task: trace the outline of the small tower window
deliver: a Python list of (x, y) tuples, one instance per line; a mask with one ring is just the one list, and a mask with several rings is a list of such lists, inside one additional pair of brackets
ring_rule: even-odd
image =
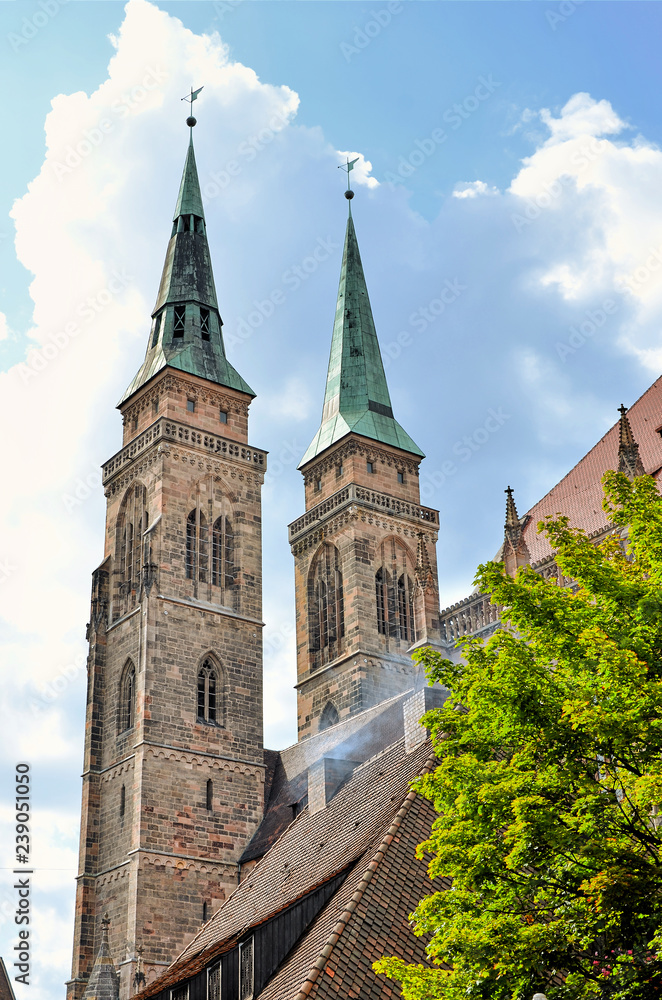
[(197, 702), (197, 716), (199, 722), (217, 723), (217, 678), (216, 673), (210, 661), (206, 660), (198, 673)]
[(220, 409), (219, 414), (219, 418), (221, 423), (226, 424), (228, 416), (227, 411)]
[(154, 415), (158, 414), (159, 408), (159, 397), (157, 396), (153, 399), (152, 404), (152, 411), (153, 415)]
[(210, 337), (210, 316), (209, 309), (201, 308), (200, 311), (200, 326), (202, 339), (209, 341)]
[(174, 306), (174, 325), (173, 334), (175, 338), (180, 338), (184, 336), (185, 328), (185, 323), (186, 309), (185, 305)]
[(397, 482), (400, 484), (404, 484), (404, 473), (402, 472), (398, 472), (397, 475)]
[(202, 923), (206, 923), (208, 919), (208, 905), (207, 901), (203, 901), (202, 916)]
[(331, 727), (339, 722), (339, 714), (332, 702), (328, 702), (323, 711), (320, 717), (319, 730), (322, 731)]
[(122, 733), (132, 728), (134, 724), (135, 684), (135, 669), (132, 662), (129, 660), (125, 667), (120, 685), (120, 707), (119, 732)]
[(316, 492), (321, 492), (322, 488), (322, 479), (320, 478), (316, 480), (315, 488)]
[(191, 399), (187, 399), (187, 411), (193, 413), (191, 412), (195, 412), (195, 400)]
[(124, 785), (122, 785), (120, 795), (120, 817), (123, 818), (125, 814), (126, 794), (126, 790)]
[(369, 474), (373, 474), (375, 470), (374, 469), (374, 463), (369, 461), (366, 464), (367, 471)]
[(206, 785), (206, 810), (211, 811), (213, 807), (213, 783), (212, 779), (208, 779)]
[(343, 466), (341, 462), (337, 467), (336, 470), (336, 477), (339, 478), (343, 475)]

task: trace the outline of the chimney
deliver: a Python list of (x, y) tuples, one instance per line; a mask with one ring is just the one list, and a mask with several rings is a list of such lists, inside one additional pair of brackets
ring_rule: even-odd
[(408, 754), (428, 738), (428, 731), (420, 722), (421, 717), (429, 710), (442, 707), (450, 692), (446, 688), (438, 687), (425, 687), (414, 694), (403, 703), (405, 748)]
[(335, 794), (349, 779), (360, 762), (343, 759), (338, 759), (325, 756), (309, 767), (308, 772), (308, 805), (309, 813), (313, 814), (325, 808)]

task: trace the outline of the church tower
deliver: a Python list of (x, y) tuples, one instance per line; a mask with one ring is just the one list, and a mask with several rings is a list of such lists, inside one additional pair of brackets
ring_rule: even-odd
[(300, 739), (415, 685), (417, 670), (410, 657), (411, 647), (439, 642), (439, 604), (435, 547), (439, 527), (438, 512), (420, 505), (419, 466), (424, 454), (394, 418), (355, 232), (350, 203), (321, 425), (299, 466), (305, 481), (305, 514), (288, 526), (295, 566), (297, 637), (298, 730)]
[(255, 394), (226, 359), (192, 139), (193, 118), (188, 119), (191, 135), (144, 362), (119, 404), (124, 426), (122, 447), (102, 468), (107, 507), (104, 560), (93, 574), (89, 646), (87, 707), (81, 831), (72, 978), (68, 985), (68, 1000), (82, 998), (105, 927), (109, 927), (108, 952), (119, 971), (121, 1000), (133, 994), (143, 972), (148, 983), (164, 970), (238, 882), (238, 859), (262, 818), (264, 778), (262, 725), (261, 488), (266, 466), (266, 453), (248, 444), (248, 408)]

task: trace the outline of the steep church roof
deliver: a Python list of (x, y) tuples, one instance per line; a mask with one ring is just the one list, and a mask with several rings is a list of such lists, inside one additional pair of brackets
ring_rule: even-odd
[(215, 383), (254, 396), (254, 392), (226, 358), (222, 332), (222, 321), (218, 306), (195, 156), (191, 134), (174, 215), (172, 232), (168, 246), (158, 293), (152, 316), (153, 321), (144, 363), (120, 400), (120, 405), (166, 366), (201, 377)]
[(346, 232), (321, 425), (300, 464), (300, 468), (348, 434), (353, 433), (422, 457), (423, 453), (394, 418), (353, 221), (350, 210)]
[(550, 556), (552, 551), (545, 536), (537, 533), (537, 524), (548, 515), (563, 513), (569, 517), (571, 525), (581, 528), (590, 534), (606, 527), (606, 518), (602, 508), (603, 487), (600, 480), (607, 470), (618, 470), (624, 450), (640, 462), (644, 471), (658, 479), (662, 479), (662, 376), (629, 408), (626, 418), (623, 413), (603, 437), (552, 490), (527, 512), (530, 518), (524, 530), (524, 538), (534, 564)]
[[(322, 809), (306, 808), (271, 840), (272, 846), (165, 973), (140, 993), (140, 997), (168, 998), (174, 984), (203, 981), (207, 970), (253, 934), (259, 950), (258, 934), (266, 943), (272, 971), (257, 974), (261, 956), (255, 951), (255, 997), (264, 1000), (301, 1000), (305, 997), (360, 996), (369, 1000), (400, 996), (398, 986), (373, 972), (371, 963), (386, 954), (394, 954), (408, 961), (426, 963), (425, 940), (414, 935), (407, 918), (421, 897), (448, 885), (444, 880), (430, 881), (425, 862), (415, 860), (415, 846), (427, 837), (436, 814), (431, 804), (410, 791), (410, 781), (433, 766), (432, 750), (423, 728), (412, 742), (407, 710), (411, 692), (369, 709), (279, 754), (290, 790), (319, 756), (363, 758), (365, 753), (375, 753), (356, 768)], [(278, 956), (283, 927), (269, 931), (282, 917), (300, 928)], [(434, 696), (442, 701), (446, 693), (427, 690), (416, 694), (415, 721)], [(270, 800), (265, 821), (275, 804)], [(298, 913), (307, 907), (305, 921)], [(396, 739), (384, 748), (384, 740)]]

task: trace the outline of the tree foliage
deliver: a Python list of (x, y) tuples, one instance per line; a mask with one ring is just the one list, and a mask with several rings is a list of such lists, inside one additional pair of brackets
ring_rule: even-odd
[(453, 693), (443, 707), (426, 715), (440, 765), (417, 783), (417, 790), (433, 802), (439, 815), (418, 856), (432, 855), (430, 875), (452, 879), (452, 889), (444, 888), (420, 902), (413, 916), (417, 933), (430, 936), (432, 967), (410, 966), (396, 959), (383, 959), (375, 968), (401, 983), (405, 1000), (483, 1000), (529, 1000), (537, 990), (559, 1000), (606, 998), (636, 1000), (662, 996), (662, 825), (662, 701), (662, 503), (653, 478), (606, 473), (604, 509), (616, 530), (598, 546), (560, 515), (540, 524), (556, 553), (557, 565), (575, 585), (562, 587), (525, 567), (511, 579), (500, 564), (481, 565), (475, 583), (501, 607), (504, 624), (486, 643), (476, 638), (463, 642), (461, 663), (454, 663), (427, 649), (418, 654), (431, 680), (443, 683)]

